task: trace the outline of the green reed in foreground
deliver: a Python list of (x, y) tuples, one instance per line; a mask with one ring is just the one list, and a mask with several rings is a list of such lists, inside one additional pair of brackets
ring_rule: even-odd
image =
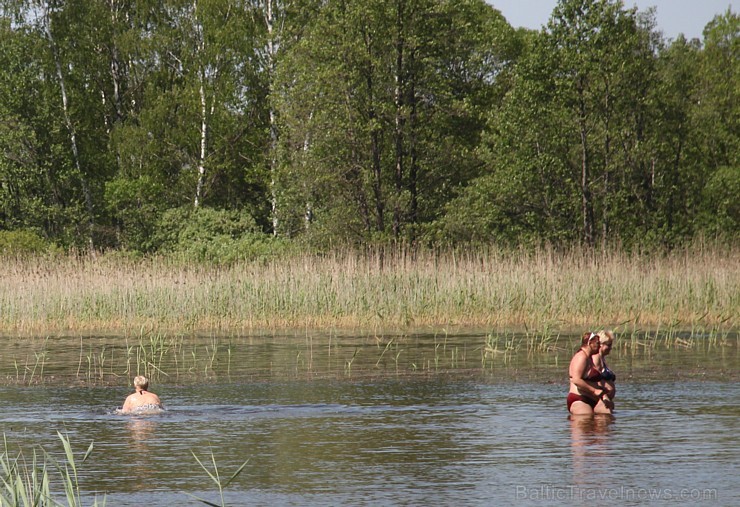
[[(20, 451), (12, 458), (6, 436), (3, 434), (4, 451), (0, 455), (0, 507), (54, 507), (59, 506), (80, 507), (84, 505), (79, 485), (78, 464), (83, 464), (90, 456), (94, 447), (92, 442), (81, 459), (77, 460), (73, 451), (71, 441), (67, 435), (57, 432), (64, 450), (64, 459), (58, 460), (41, 448), (43, 459), (34, 450), (30, 461), (26, 460), (24, 453)], [(226, 506), (223, 492), (243, 471), (249, 460), (245, 461), (228, 479), (224, 480), (221, 476), (212, 451), (211, 455), (212, 471), (191, 451), (196, 461), (212, 480), (218, 489), (221, 504), (216, 504), (189, 493), (185, 493), (206, 505), (218, 507)], [(56, 470), (60, 476), (63, 495), (51, 489), (50, 469)], [(96, 507), (105, 505), (105, 497), (100, 502), (96, 497), (90, 505)], [(58, 500), (64, 498), (64, 503)]]
[[(30, 462), (26, 461), (24, 454), (21, 450), (15, 457), (11, 457), (7, 440), (3, 434), (4, 451), (0, 456), (0, 465), (2, 469), (2, 487), (0, 491), (0, 507), (35, 507), (58, 506), (79, 507), (83, 505), (80, 492), (77, 471), (77, 463), (69, 438), (58, 431), (58, 436), (62, 443), (65, 453), (65, 459), (60, 461), (54, 458), (43, 449), (43, 459), (39, 459), (35, 449)], [(61, 503), (56, 498), (61, 496), (51, 490), (49, 468), (50, 462), (60, 475), (66, 503)], [(93, 451), (93, 443), (91, 443), (83, 457), (79, 462), (84, 463)], [(105, 499), (100, 504), (96, 497), (91, 506), (105, 505)]]
[(0, 456), (0, 465), (2, 469), (2, 487), (0, 491), (0, 506), (20, 506), (24, 507), (50, 505), (51, 497), (48, 475), (46, 464), (38, 462), (36, 452), (33, 453), (30, 463), (26, 461), (22, 453), (12, 458), (9, 453), (7, 441), (4, 437), (4, 451)]
[[(344, 252), (323, 256), (309, 255), (219, 267), (178, 263), (156, 258), (133, 262), (105, 258), (5, 259), (0, 265), (0, 325), (6, 333), (24, 334), (106, 330), (128, 335), (143, 329), (167, 332), (245, 333), (257, 330), (296, 328), (350, 328), (370, 330), (422, 326), (492, 327), (498, 329), (571, 330), (631, 323), (638, 328), (734, 328), (740, 309), (740, 252), (735, 249), (714, 250), (706, 249), (661, 255), (629, 255), (617, 252), (597, 253), (590, 251), (562, 253), (546, 250), (531, 253), (509, 254), (483, 250), (465, 253), (367, 254)], [(152, 364), (157, 365), (158, 344), (146, 350)]]
[(204, 504), (214, 507), (225, 507), (226, 505), (223, 493), (224, 489), (238, 477), (244, 469), (249, 461), (248, 459), (225, 481), (221, 478), (219, 470), (212, 449), (210, 455), (213, 472), (198, 458), (194, 451), (191, 451), (192, 455), (200, 466), (207, 474), (219, 490), (220, 504), (216, 504), (192, 494), (186, 493)]

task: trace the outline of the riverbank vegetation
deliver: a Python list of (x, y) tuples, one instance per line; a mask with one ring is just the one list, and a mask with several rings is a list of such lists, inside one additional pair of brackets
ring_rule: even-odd
[(481, 0), (375, 0), (276, 2), (110, 2), (0, 1), (0, 265), (0, 324), (2, 333), (118, 332), (247, 333), (260, 329), (331, 327), (361, 329), (462, 326), (521, 329), (580, 329), (600, 323), (646, 326), (733, 326), (738, 312), (739, 164), (738, 15), (729, 8), (708, 22), (701, 39), (665, 39), (656, 27), (654, 12), (635, 10), (616, 0), (559, 0), (542, 31), (514, 29), (494, 6)]
[[(701, 39), (663, 38), (652, 11), (639, 11), (616, 0), (559, 0), (543, 30), (514, 29), (491, 3), (480, 0), (400, 0), (301, 1), (115, 2), (6, 0), (0, 6), (0, 231), (17, 233), (27, 248), (40, 248), (35, 236), (57, 248), (158, 254), (214, 234), (240, 242), (242, 255), (259, 255), (267, 243), (296, 241), (324, 250), (330, 245), (400, 244), (458, 248), (468, 244), (586, 246), (672, 249), (705, 236), (733, 242), (740, 230), (738, 108), (738, 15), (729, 8), (708, 22)], [(187, 250), (194, 258), (203, 253), (196, 245)]]
[(416, 250), (336, 251), (324, 254), (300, 253), (218, 264), (201, 262), (193, 263), (181, 257), (148, 257), (131, 259), (117, 255), (6, 257), (0, 267), (3, 283), (0, 287), (0, 325), (4, 333), (27, 335), (105, 331), (126, 335), (140, 335), (142, 330), (179, 333), (242, 334), (281, 329), (334, 329), (379, 330), (467, 327), (499, 329), (572, 330), (621, 325), (644, 328), (729, 328), (736, 326), (740, 301), (740, 255), (735, 248), (697, 246), (665, 253), (631, 254), (580, 249), (562, 252), (551, 249), (511, 252), (480, 248), (441, 252)]

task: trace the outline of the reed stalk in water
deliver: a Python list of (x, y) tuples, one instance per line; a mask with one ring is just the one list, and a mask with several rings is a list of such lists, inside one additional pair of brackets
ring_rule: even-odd
[(0, 506), (15, 506), (28, 507), (47, 504), (51, 498), (49, 484), (49, 479), (45, 463), (38, 462), (35, 450), (29, 464), (21, 451), (15, 457), (11, 457), (6, 437), (3, 433), (4, 452), (0, 456), (0, 466), (2, 470), (2, 489), (0, 489)]
[[(225, 488), (239, 476), (246, 466), (250, 459), (248, 459), (232, 474), (230, 478), (225, 481), (221, 478), (219, 470), (213, 453), (211, 450), (210, 454), (213, 472), (206, 466), (203, 463), (192, 450), (191, 453), (197, 462), (215, 484), (218, 489), (221, 503), (220, 504), (221, 507), (225, 507), (226, 505), (223, 492)], [(202, 503), (211, 506), (218, 507), (218, 504), (215, 504), (190, 493), (186, 493)]]
[[(95, 446), (91, 443), (81, 459), (76, 458), (69, 437), (57, 431), (64, 450), (64, 458), (60, 461), (41, 448), (43, 459), (34, 451), (30, 462), (26, 460), (24, 453), (20, 450), (16, 456), (12, 458), (6, 435), (3, 434), (3, 451), (0, 455), (0, 507), (48, 507), (64, 505), (68, 507), (79, 507), (83, 505), (78, 475), (78, 466), (84, 463), (90, 456)], [(246, 460), (226, 481), (221, 476), (213, 452), (210, 453), (212, 469), (205, 465), (195, 453), (191, 451), (194, 458), (211, 479), (218, 489), (220, 505), (185, 492), (205, 505), (226, 507), (224, 491), (242, 472), (250, 460)], [(65, 503), (60, 503), (57, 499), (59, 493), (51, 490), (50, 465), (60, 474)], [(105, 505), (105, 497), (100, 502), (96, 496), (90, 506), (96, 507)]]

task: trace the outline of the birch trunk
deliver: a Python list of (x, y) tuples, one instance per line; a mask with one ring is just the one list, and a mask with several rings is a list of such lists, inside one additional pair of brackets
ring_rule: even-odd
[(398, 240), (400, 236), (402, 223), (402, 204), (404, 165), (403, 135), (404, 119), (403, 76), (404, 54), (403, 20), (404, 10), (404, 0), (398, 0), (396, 21), (397, 37), (395, 45), (396, 55), (395, 84), (395, 134), (395, 185), (396, 197), (394, 201), (393, 230), (394, 239)]
[(602, 246), (602, 250), (606, 252), (608, 245), (608, 241), (610, 225), (609, 216), (610, 186), (611, 140), (611, 133), (610, 129), (611, 125), (611, 103), (610, 98), (611, 88), (607, 80), (605, 95), (605, 113), (604, 128), (605, 132), (604, 147), (604, 161), (603, 196), (601, 197), (602, 203), (602, 236), (601, 240)]
[(579, 101), (579, 130), (581, 145), (581, 184), (583, 227), (583, 242), (590, 247), (593, 246), (593, 207), (590, 189), (590, 182), (588, 148), (588, 137), (586, 121), (585, 88), (583, 81), (583, 77), (581, 77), (578, 85)]
[(202, 198), (203, 186), (206, 169), (205, 164), (207, 144), (207, 107), (203, 72), (201, 68), (199, 72), (200, 85), (199, 86), (199, 91), (201, 110), (200, 143), (200, 147), (198, 163), (198, 175), (194, 205), (196, 208), (200, 206)]
[(372, 187), (375, 207), (376, 231), (382, 233), (385, 229), (385, 204), (383, 200), (382, 168), (381, 157), (380, 137), (377, 112), (375, 108), (374, 79), (375, 68), (373, 64), (372, 35), (367, 30), (363, 30), (363, 34), (367, 59), (365, 82), (367, 89), (367, 116), (369, 121), (370, 127), (371, 161), (372, 167)]
[(43, 19), (45, 32), (51, 51), (60, 88), (64, 121), (69, 137), (74, 166), (80, 180), (87, 214), (88, 226), (87, 236), (88, 248), (91, 254), (94, 254), (94, 241), (93, 237), (94, 223), (94, 209), (91, 191), (86, 177), (82, 169), (79, 154), (76, 131), (69, 112), (68, 98), (64, 76), (56, 44), (54, 40), (51, 24), (51, 18), (49, 10), (49, 4), (44, 1), (43, 8)]
[[(118, 48), (115, 41), (111, 41), (110, 71), (113, 88), (113, 97), (112, 97), (115, 114), (112, 123), (114, 125), (123, 119), (123, 106), (121, 96), (121, 84), (123, 79), (121, 71), (121, 66)], [(108, 0), (111, 15), (112, 25), (117, 29), (119, 21), (118, 19), (119, 7), (117, 0)]]
[[(304, 217), (304, 230), (308, 231), (313, 221), (313, 205), (310, 196), (313, 196), (311, 189), (307, 188), (306, 179), (302, 177), (304, 188), (304, 194), (306, 198)], [(305, 135), (302, 151), (303, 149), (303, 165), (305, 171), (305, 162), (310, 146), (310, 128)], [(308, 119), (310, 124), (313, 117), (313, 111), (310, 111)]]
[(269, 109), (270, 152), (269, 157), (270, 187), (271, 211), (271, 216), (273, 236), (277, 236), (279, 228), (278, 211), (277, 184), (277, 150), (278, 140), (277, 121), (275, 109), (272, 103), (272, 98), (274, 90), (276, 59), (276, 54), (279, 46), (276, 41), (275, 24), (275, 8), (273, 0), (265, 0), (263, 5), (264, 9), (264, 17), (267, 34), (267, 52), (268, 92), (270, 100)]
[[(202, 200), (203, 188), (206, 170), (206, 163), (208, 121), (205, 85), (206, 79), (204, 65), (201, 61), (198, 65), (199, 92), (201, 120), (200, 131), (200, 145), (198, 161), (198, 173), (195, 197), (194, 200), (194, 207), (198, 209)], [(197, 0), (193, 2), (194, 20), (198, 39), (197, 42), (199, 55), (204, 58), (205, 48), (205, 38), (203, 32), (203, 26), (198, 22), (197, 9)]]
[(415, 52), (412, 48), (409, 55), (409, 66), (412, 70), (409, 76), (409, 91), (408, 95), (410, 103), (409, 132), (410, 132), (409, 147), (410, 164), (409, 171), (409, 183), (410, 201), (409, 220), (413, 226), (411, 232), (410, 241), (415, 243), (418, 218), (418, 164), (417, 131), (418, 126), (417, 117), (416, 76), (414, 70)]

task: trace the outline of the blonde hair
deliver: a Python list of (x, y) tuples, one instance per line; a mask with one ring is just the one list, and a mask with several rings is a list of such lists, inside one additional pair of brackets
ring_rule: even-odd
[(141, 388), (143, 390), (148, 390), (149, 380), (144, 376), (139, 375), (141, 376), (136, 376), (134, 379), (134, 386), (137, 387)]
[(600, 344), (610, 344), (612, 343), (614, 339), (614, 335), (613, 331), (609, 330), (602, 330), (597, 333), (598, 337), (599, 335), (599, 340)]

